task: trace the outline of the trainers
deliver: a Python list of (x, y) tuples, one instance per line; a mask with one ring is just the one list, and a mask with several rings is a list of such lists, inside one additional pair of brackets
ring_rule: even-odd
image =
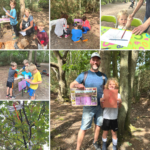
[(88, 31), (85, 31), (81, 33), (85, 34), (88, 33), (86, 32)]
[(66, 38), (70, 35), (65, 35), (65, 39)]
[(85, 39), (81, 41), (86, 42), (89, 41), (87, 40), (89, 39)]
[(105, 141), (104, 143), (103, 141), (102, 150), (107, 150), (107, 146)]
[(6, 95), (6, 98), (10, 98), (9, 97), (10, 94)]
[(58, 38), (62, 38), (62, 36), (57, 36)]
[(27, 93), (27, 90), (24, 90), (24, 93)]
[(76, 43), (80, 42), (80, 40), (78, 41), (74, 41), (74, 43)]
[(114, 145), (113, 143), (113, 150), (117, 150), (117, 145)]
[(10, 96), (9, 99), (15, 99), (15, 96)]
[(12, 39), (15, 40), (19, 38), (20, 37), (16, 37), (16, 36)]
[(95, 148), (95, 150), (102, 150), (100, 148), (100, 144), (99, 146), (97, 141), (94, 143), (93, 141), (93, 145)]

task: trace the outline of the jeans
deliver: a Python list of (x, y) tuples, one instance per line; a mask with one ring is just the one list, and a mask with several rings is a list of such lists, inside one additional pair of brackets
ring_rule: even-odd
[(18, 34), (17, 28), (17, 25), (12, 25), (12, 27), (15, 33), (16, 37), (20, 36)]

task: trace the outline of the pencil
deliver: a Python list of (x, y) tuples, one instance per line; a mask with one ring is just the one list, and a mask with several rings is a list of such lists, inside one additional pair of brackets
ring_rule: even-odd
[(126, 39), (108, 39), (110, 40), (114, 40), (125, 41), (129, 41)]
[(122, 39), (126, 31), (126, 28), (121, 38)]

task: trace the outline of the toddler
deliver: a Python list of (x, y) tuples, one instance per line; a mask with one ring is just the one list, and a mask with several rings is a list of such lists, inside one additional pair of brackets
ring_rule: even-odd
[(86, 18), (86, 16), (83, 16), (82, 21), (82, 28), (83, 34), (86, 34), (88, 30), (89, 31), (91, 28), (89, 22)]

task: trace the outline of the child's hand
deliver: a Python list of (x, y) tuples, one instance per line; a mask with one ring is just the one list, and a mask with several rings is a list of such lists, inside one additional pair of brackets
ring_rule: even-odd
[(127, 19), (126, 28), (126, 29), (129, 28), (133, 19), (133, 18), (130, 14)]
[(100, 102), (104, 102), (106, 100), (104, 98), (100, 98)]
[(23, 30), (21, 31), (24, 32), (27, 30), (25, 29)]
[(33, 38), (35, 40), (37, 38), (36, 34)]
[(120, 107), (122, 102), (121, 99), (117, 99), (117, 106)]
[(9, 16), (9, 15), (6, 11), (6, 15)]
[(41, 45), (44, 49), (44, 45), (42, 44)]

